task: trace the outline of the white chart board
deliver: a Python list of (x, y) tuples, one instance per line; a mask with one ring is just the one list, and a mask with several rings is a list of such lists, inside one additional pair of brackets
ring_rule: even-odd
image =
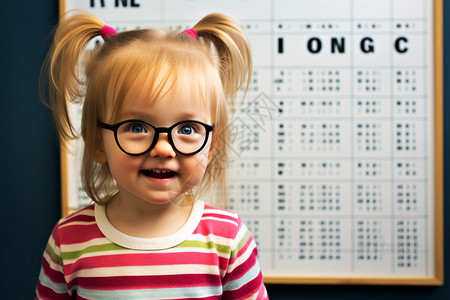
[[(239, 20), (250, 42), (254, 58), (254, 66), (252, 83), (243, 106), (233, 118), (233, 136), (229, 208), (238, 212), (250, 229), (258, 245), (260, 262), (266, 283), (397, 284), (438, 285), (443, 283), (442, 189), (442, 0), (226, 0), (60, 0), (60, 13), (78, 8), (93, 13), (118, 30), (141, 28), (158, 28), (185, 29), (191, 27), (206, 14), (214, 12), (227, 13)], [(90, 203), (81, 186), (79, 177), (82, 143), (77, 141), (71, 144), (72, 154), (62, 153), (63, 215)], [(71, 112), (79, 121), (80, 107), (72, 107)]]

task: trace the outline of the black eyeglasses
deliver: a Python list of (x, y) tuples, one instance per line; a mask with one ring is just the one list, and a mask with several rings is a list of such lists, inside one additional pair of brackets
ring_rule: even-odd
[(156, 127), (150, 123), (142, 120), (134, 119), (127, 120), (111, 125), (99, 121), (98, 124), (99, 127), (113, 131), (117, 145), (125, 153), (134, 156), (138, 156), (147, 153), (156, 145), (160, 133), (167, 133), (170, 145), (179, 153), (185, 155), (192, 155), (201, 151), (207, 144), (209, 133), (214, 130), (214, 126), (203, 123), (199, 121), (191, 120), (187, 120), (176, 123), (169, 127)]

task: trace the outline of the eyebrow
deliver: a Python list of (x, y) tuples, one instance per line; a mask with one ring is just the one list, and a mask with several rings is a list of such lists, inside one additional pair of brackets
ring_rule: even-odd
[[(158, 117), (152, 116), (152, 115), (140, 112), (127, 112), (124, 114), (119, 114), (117, 122), (118, 122), (126, 120), (135, 119), (143, 120), (153, 124), (154, 123), (161, 123), (159, 122), (155, 122), (157, 118)], [(211, 121), (209, 121), (205, 118), (195, 113), (182, 113), (174, 119), (173, 124), (181, 121), (188, 120), (196, 120), (201, 121), (205, 123), (209, 123)]]

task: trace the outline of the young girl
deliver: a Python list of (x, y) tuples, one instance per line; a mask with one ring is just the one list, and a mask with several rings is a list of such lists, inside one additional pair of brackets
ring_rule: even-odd
[[(248, 43), (238, 25), (230, 18), (221, 14), (208, 15), (191, 29), (180, 32), (162, 32), (154, 30), (136, 30), (117, 33), (95, 17), (87, 14), (78, 14), (63, 19), (57, 29), (53, 46), (47, 61), (50, 103), (60, 138), (63, 142), (76, 136), (68, 111), (68, 104), (84, 97), (81, 134), (85, 142), (82, 173), (84, 188), (95, 203), (59, 221), (53, 231), (44, 254), (37, 289), (37, 299), (266, 299), (267, 295), (257, 258), (256, 245), (241, 219), (234, 213), (207, 205), (198, 197), (213, 189), (225, 192), (225, 171), (230, 127), (227, 108), (241, 86), (248, 86), (252, 66)], [(100, 34), (105, 41), (85, 56), (86, 45)], [(81, 61), (83, 68), (77, 68)]]

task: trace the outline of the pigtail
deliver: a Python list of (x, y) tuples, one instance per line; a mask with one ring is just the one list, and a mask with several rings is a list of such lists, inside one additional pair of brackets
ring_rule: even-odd
[(216, 13), (206, 16), (201, 20), (192, 28), (196, 30), (199, 38), (203, 39), (207, 43), (212, 43), (217, 51), (218, 61), (218, 69), (221, 77), (224, 93), (227, 98), (232, 104), (239, 88), (245, 85), (244, 97), (247, 91), (251, 79), (252, 69), (252, 59), (249, 45), (238, 23), (232, 18), (223, 14)]
[[(242, 87), (244, 87), (243, 101), (246, 94), (251, 79), (252, 69), (252, 59), (249, 45), (238, 23), (232, 18), (223, 14), (216, 13), (208, 15), (198, 22), (193, 28), (196, 32), (198, 37), (198, 41), (206, 45), (208, 50), (214, 55), (213, 60), (221, 81), (223, 96), (227, 99), (228, 108), (233, 108), (237, 92)], [(231, 126), (227, 111), (227, 107), (221, 106), (220, 111), (216, 117), (215, 122), (215, 132), (213, 138), (212, 147), (213, 151), (202, 184), (203, 188), (199, 194), (210, 194), (209, 198), (215, 198), (214, 204), (226, 208), (228, 196), (228, 188), (226, 172), (228, 165), (229, 146), (231, 143)]]
[[(83, 80), (78, 69), (80, 58), (88, 43), (95, 37), (101, 35), (101, 30), (104, 25), (98, 18), (88, 14), (80, 14), (71, 17), (67, 15), (61, 19), (55, 32), (53, 44), (43, 66), (41, 74), (41, 98), (44, 103), (52, 109), (58, 134), (61, 141), (65, 141), (77, 137), (74, 126), (70, 119), (68, 108), (69, 102), (76, 103), (83, 96), (84, 92)], [(46, 100), (43, 82), (48, 80), (48, 104)]]

